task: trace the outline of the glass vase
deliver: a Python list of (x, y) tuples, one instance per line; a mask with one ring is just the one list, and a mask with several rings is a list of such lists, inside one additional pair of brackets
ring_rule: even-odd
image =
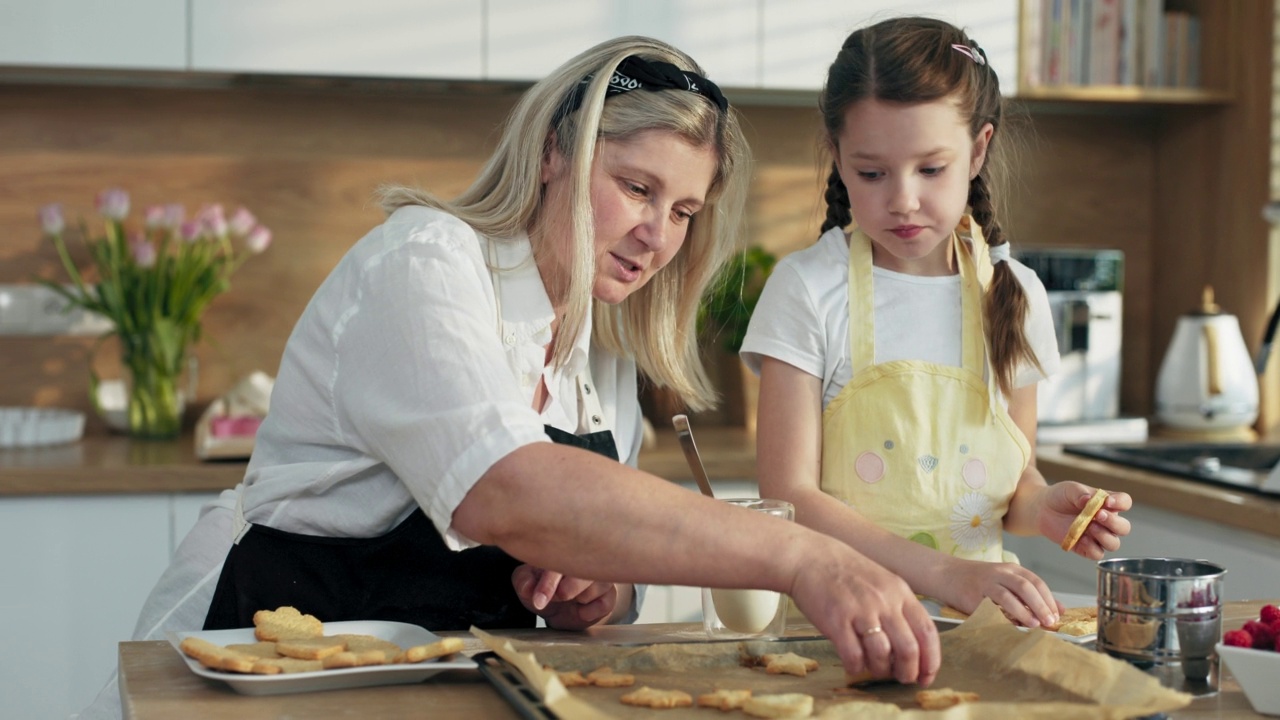
[(183, 373), (186, 363), (186, 345), (175, 348), (162, 337), (133, 335), (123, 342), (122, 366), (127, 396), (127, 433), (134, 438), (152, 440), (170, 440), (180, 436), (185, 408), (184, 378)]

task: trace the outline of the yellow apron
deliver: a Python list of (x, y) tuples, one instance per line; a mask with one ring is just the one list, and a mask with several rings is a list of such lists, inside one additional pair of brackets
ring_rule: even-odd
[[(824, 411), (821, 489), (895, 534), (962, 558), (992, 561), (1011, 560), (1002, 552), (1002, 522), (1018, 481), (1030, 459), (1029, 444), (1000, 401), (987, 367), (981, 310), (983, 286), (990, 281), (991, 269), (985, 240), (967, 215), (951, 238), (961, 275), (962, 315), (962, 368), (914, 360), (899, 360), (878, 364), (874, 361), (874, 312), (871, 239), (858, 229), (850, 237), (849, 292), (851, 380)], [(973, 247), (961, 240), (961, 233), (968, 235)]]

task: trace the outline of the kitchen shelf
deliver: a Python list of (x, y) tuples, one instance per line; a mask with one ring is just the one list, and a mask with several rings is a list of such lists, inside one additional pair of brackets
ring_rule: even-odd
[(1201, 88), (1157, 88), (1134, 86), (1091, 86), (1063, 85), (1059, 86), (1041, 86), (1019, 87), (1017, 100), (1031, 101), (1149, 105), (1227, 105), (1235, 100), (1230, 92)]

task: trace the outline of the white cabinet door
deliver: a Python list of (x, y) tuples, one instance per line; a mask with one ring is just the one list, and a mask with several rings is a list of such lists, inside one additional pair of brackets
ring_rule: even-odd
[(759, 0), (669, 0), (655, 4), (630, 0), (545, 0), (537, 3), (526, 0), (488, 0), (487, 78), (505, 80), (538, 80), (575, 55), (604, 40), (623, 35), (645, 35), (668, 42), (693, 57), (706, 70), (708, 77), (722, 87), (756, 87), (760, 85), (758, 39), (760, 25)]
[(480, 79), (481, 75), (483, 3), (451, 0), (271, 0), (191, 0), (192, 24), (191, 64), (193, 70), (228, 72)]
[(834, 3), (827, 0), (764, 0), (762, 43), (763, 83), (764, 88), (814, 90), (821, 89), (828, 69), (848, 35), (854, 30), (881, 20), (904, 15), (921, 15), (946, 20), (962, 28), (983, 48), (1000, 79), (1000, 85), (1006, 95), (1012, 94), (1016, 86), (1017, 0), (864, 0), (848, 3)]
[(173, 0), (131, 0), (127, 2), (109, 2), (104, 0), (0, 0), (0, 65), (35, 66), (72, 66), (129, 69), (184, 70), (187, 65), (187, 3)]
[(163, 495), (144, 496), (0, 498), (0, 635), (8, 645), (23, 651), (0, 654), (0, 698), (4, 698), (3, 716), (36, 720), (68, 717), (88, 705), (114, 672), (117, 664), (117, 644), (131, 637), (139, 610), (169, 560), (170, 497)]

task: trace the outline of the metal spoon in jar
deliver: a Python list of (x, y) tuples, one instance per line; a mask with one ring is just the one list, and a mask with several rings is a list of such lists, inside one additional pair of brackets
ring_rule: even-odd
[(686, 460), (702, 493), (709, 497), (714, 497), (707, 473), (702, 462), (693, 437), (687, 416), (683, 414), (677, 414), (671, 419)]

